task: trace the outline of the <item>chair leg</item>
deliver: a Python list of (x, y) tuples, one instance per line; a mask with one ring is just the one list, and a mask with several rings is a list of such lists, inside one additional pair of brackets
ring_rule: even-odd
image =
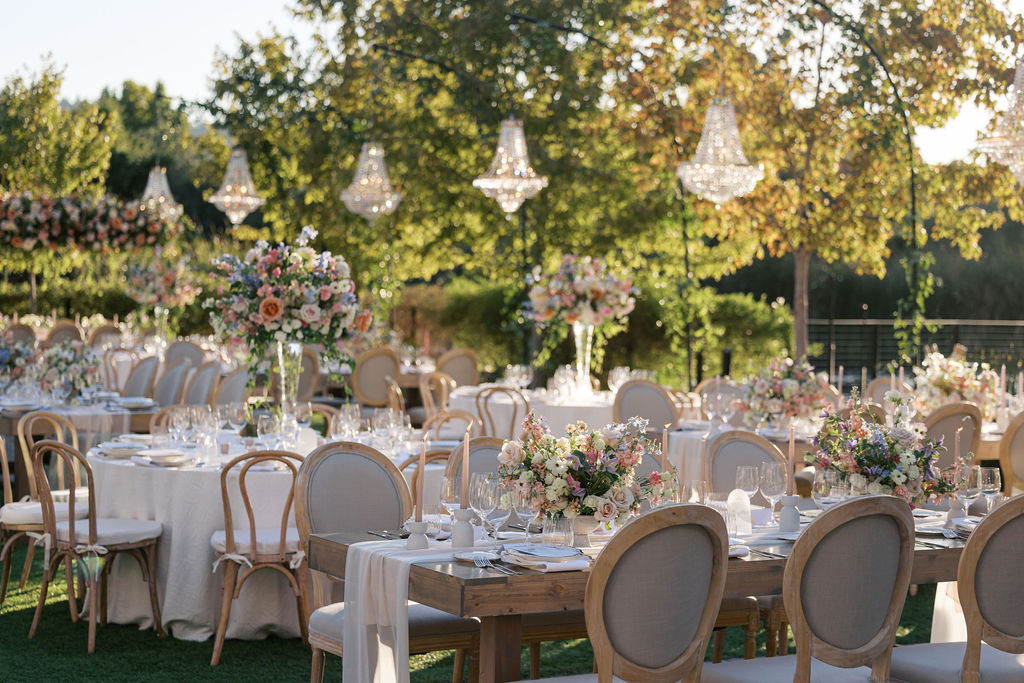
[(541, 646), (540, 642), (531, 642), (529, 645), (530, 669), (530, 680), (536, 680), (540, 678), (540, 670)]
[(35, 544), (33, 540), (29, 538), (26, 557), (19, 583), (19, 589), (24, 589), (27, 583), (31, 570), (33, 561)]
[(211, 661), (211, 666), (218, 666), (222, 650), (229, 619), (235, 583), (239, 565), (231, 560), (223, 564), (224, 574), (220, 615), (215, 638), (214, 650)]
[(34, 637), (36, 633), (41, 617), (43, 608), (46, 601), (50, 579), (51, 572), (49, 567), (44, 567), (38, 602), (28, 636), (30, 639)]
[(64, 555), (65, 575), (67, 588), (68, 604), (70, 611), (72, 622), (78, 622), (78, 616), (75, 585), (75, 581), (73, 569), (73, 561), (71, 555)]
[(464, 677), (464, 671), (466, 662), (467, 652), (466, 648), (455, 649), (454, 654), (452, 676), (452, 683), (463, 683)]
[(90, 572), (87, 592), (90, 604), (89, 611), (88, 653), (92, 655), (95, 651), (96, 631), (97, 627), (99, 603), (99, 593), (98, 578), (94, 573)]
[(479, 683), (480, 663), (480, 651), (478, 639), (474, 638), (474, 646), (470, 649), (469, 666), (469, 683)]
[(312, 658), (310, 683), (323, 683), (323, 679), (325, 662), (325, 655), (324, 651), (314, 646), (312, 649)]
[(713, 630), (713, 640), (712, 663), (721, 663), (724, 649), (724, 642), (725, 628), (718, 628)]
[(12, 558), (9, 552), (6, 557), (0, 557), (0, 560), (3, 564), (2, 575), (0, 575), (0, 604), (4, 603), (9, 582), (11, 571)]
[(157, 587), (156, 564), (156, 544), (144, 549), (147, 572), (147, 580), (155, 629), (157, 633), (158, 637), (167, 637), (167, 634), (163, 627)]
[(295, 573), (299, 587), (299, 593), (296, 597), (297, 601), (297, 609), (301, 635), (303, 643), (308, 645), (308, 620), (309, 618), (307, 597), (309, 591), (308, 572), (304, 563)]

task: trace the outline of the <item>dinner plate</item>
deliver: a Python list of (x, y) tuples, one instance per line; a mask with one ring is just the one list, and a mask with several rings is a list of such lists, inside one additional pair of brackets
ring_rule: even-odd
[(917, 535), (928, 536), (944, 536), (944, 523), (938, 523), (936, 524), (931, 524), (915, 526), (915, 532)]
[(916, 508), (911, 512), (915, 518), (920, 518), (925, 519), (929, 518), (944, 517), (947, 515), (946, 511), (925, 509), (926, 508)]
[(783, 540), (794, 542), (799, 538), (801, 532), (781, 532), (776, 534), (776, 538)]
[(148, 457), (137, 455), (131, 456), (131, 461), (139, 465), (147, 466), (166, 467), (170, 468), (177, 467), (191, 463), (193, 459), (190, 455), (183, 454), (173, 457), (167, 457), (155, 459)]
[(476, 551), (463, 551), (454, 553), (454, 559), (463, 562), (474, 563), (474, 557), (477, 556), (493, 562), (501, 559), (499, 554), (489, 551), (478, 550)]
[(517, 544), (507, 544), (504, 551), (510, 555), (534, 561), (555, 562), (564, 562), (579, 559), (584, 555), (580, 549), (567, 546), (538, 543), (521, 543)]
[(779, 439), (788, 438), (789, 434), (789, 430), (769, 428), (762, 428), (757, 432), (766, 439)]
[(165, 460), (175, 460), (183, 457), (190, 458), (191, 456), (185, 454), (184, 451), (177, 449), (152, 449), (146, 448), (137, 452), (138, 455), (154, 462)]
[(97, 447), (102, 454), (109, 457), (120, 458), (127, 458), (137, 454), (146, 448), (146, 444), (138, 442), (117, 441), (100, 443)]
[(148, 445), (152, 443), (152, 434), (140, 434), (128, 433), (116, 437), (115, 441), (123, 442), (142, 443)]
[(156, 404), (152, 399), (145, 397), (123, 397), (117, 400), (117, 403), (123, 407), (129, 409), (138, 409), (151, 407)]
[(35, 402), (8, 402), (0, 406), (5, 411), (13, 413), (21, 413), (28, 412), (40, 406)]

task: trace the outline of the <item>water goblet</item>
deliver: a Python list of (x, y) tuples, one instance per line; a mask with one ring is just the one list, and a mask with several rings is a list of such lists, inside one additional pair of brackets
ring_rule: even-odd
[(258, 416), (256, 430), (258, 439), (265, 450), (271, 450), (278, 444), (277, 423), (276, 417), (269, 413)]
[(980, 467), (976, 466), (964, 466), (957, 472), (955, 495), (963, 508), (965, 515), (969, 514), (970, 507), (981, 493), (980, 476)]
[(778, 463), (774, 462), (763, 462), (761, 466), (759, 487), (763, 496), (768, 500), (773, 519), (776, 505), (785, 491), (786, 483), (786, 478), (783, 466)]
[(526, 543), (531, 541), (530, 532), (531, 524), (536, 521), (539, 514), (539, 506), (537, 506), (538, 501), (532, 487), (524, 485), (513, 484), (508, 493), (512, 508), (524, 526)]
[(755, 465), (742, 465), (737, 467), (735, 486), (743, 491), (747, 494), (748, 498), (752, 498), (757, 492), (759, 486), (760, 476), (759, 467)]
[(246, 404), (239, 402), (234, 402), (227, 405), (224, 412), (226, 416), (227, 424), (236, 434), (240, 434), (245, 427), (248, 421), (247, 408)]
[(1001, 490), (1002, 484), (1000, 471), (998, 467), (979, 467), (979, 480), (981, 493), (986, 497), (986, 513), (991, 512), (993, 497)]

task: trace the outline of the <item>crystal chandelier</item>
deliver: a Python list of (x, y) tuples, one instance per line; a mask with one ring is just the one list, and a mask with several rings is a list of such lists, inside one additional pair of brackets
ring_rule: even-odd
[(764, 174), (762, 167), (749, 164), (742, 149), (733, 105), (728, 98), (715, 98), (710, 105), (695, 155), (692, 161), (680, 163), (675, 172), (687, 190), (704, 198), (719, 204), (749, 193)]
[(993, 161), (1008, 166), (1020, 184), (1024, 184), (1024, 57), (1017, 61), (1013, 85), (1011, 106), (999, 119), (992, 135), (978, 140), (978, 150), (988, 155)]
[(159, 217), (164, 217), (173, 221), (178, 219), (183, 213), (182, 206), (174, 201), (169, 185), (165, 169), (157, 165), (149, 172), (148, 179), (140, 203), (146, 209), (153, 212)]
[(232, 225), (237, 227), (245, 218), (249, 214), (264, 204), (265, 200), (254, 189), (245, 151), (240, 148), (235, 148), (231, 152), (224, 181), (218, 191), (208, 200), (227, 215)]
[(488, 197), (495, 199), (507, 214), (513, 214), (526, 199), (533, 197), (549, 183), (547, 177), (537, 175), (530, 165), (522, 121), (510, 117), (502, 122), (496, 151), (491, 165), (488, 171), (473, 181), (473, 186), (479, 189)]
[(396, 192), (390, 182), (384, 157), (383, 147), (378, 142), (368, 141), (362, 145), (355, 176), (351, 184), (341, 192), (340, 197), (349, 210), (363, 217), (371, 223), (377, 218), (395, 211), (402, 199), (401, 193)]

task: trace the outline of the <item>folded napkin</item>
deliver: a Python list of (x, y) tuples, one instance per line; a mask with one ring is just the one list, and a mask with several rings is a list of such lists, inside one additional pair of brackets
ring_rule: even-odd
[(589, 560), (576, 560), (565, 562), (550, 562), (539, 560), (528, 560), (519, 556), (513, 556), (507, 553), (503, 553), (501, 557), (504, 562), (516, 565), (536, 571), (546, 573), (555, 572), (578, 571), (583, 571), (590, 568), (590, 564)]
[(748, 547), (744, 545), (738, 545), (734, 546), (730, 546), (728, 554), (729, 558), (737, 558), (744, 557), (750, 554), (750, 551)]

